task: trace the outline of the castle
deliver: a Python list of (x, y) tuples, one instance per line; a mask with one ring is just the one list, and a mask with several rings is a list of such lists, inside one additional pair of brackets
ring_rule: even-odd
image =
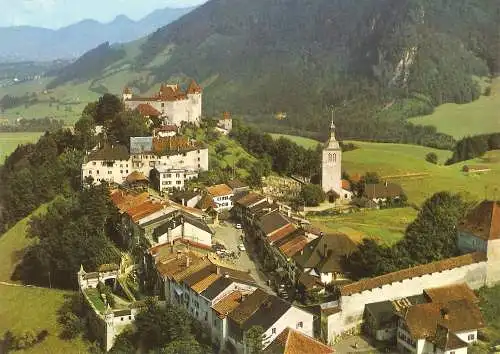
[(150, 97), (142, 97), (134, 95), (131, 89), (127, 87), (124, 89), (122, 98), (126, 108), (132, 110), (141, 108), (145, 109), (149, 112), (157, 112), (159, 118), (164, 119), (164, 124), (180, 126), (182, 122), (192, 123), (198, 126), (201, 122), (202, 110), (202, 89), (193, 79), (184, 92), (178, 84), (162, 84), (158, 93)]

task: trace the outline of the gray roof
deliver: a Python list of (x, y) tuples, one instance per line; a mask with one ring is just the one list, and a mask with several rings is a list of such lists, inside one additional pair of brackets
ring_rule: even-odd
[(291, 304), (274, 295), (270, 295), (268, 299), (260, 306), (258, 310), (249, 317), (241, 326), (243, 330), (247, 330), (254, 326), (262, 326), (266, 332), (267, 328), (268, 329), (282, 317), (292, 306)]
[(183, 213), (184, 220), (185, 224), (186, 222), (198, 228), (211, 234), (215, 234), (214, 233), (202, 219), (195, 218), (185, 213)]
[(151, 137), (130, 137), (130, 152), (133, 154), (138, 154), (146, 152), (152, 152), (153, 150), (153, 137), (149, 136)]
[(208, 288), (204, 290), (201, 294), (203, 296), (209, 300), (212, 300), (217, 297), (220, 293), (234, 282), (234, 280), (228, 277), (221, 277), (211, 284)]
[(277, 210), (260, 218), (259, 222), (261, 230), (267, 235), (291, 223), (290, 221), (280, 213)]
[[(365, 305), (365, 310), (370, 312), (374, 318), (376, 322), (377, 328), (383, 328), (387, 326), (392, 324), (396, 319), (396, 309), (393, 301), (381, 301), (383, 302), (371, 303)], [(427, 302), (423, 294), (418, 294), (411, 296), (405, 298), (412, 305), (422, 304)]]

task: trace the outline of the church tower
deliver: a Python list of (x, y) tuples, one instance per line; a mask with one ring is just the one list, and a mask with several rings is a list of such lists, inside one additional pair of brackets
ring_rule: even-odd
[(339, 198), (342, 198), (341, 164), (342, 158), (341, 160), (342, 153), (339, 142), (336, 140), (335, 133), (335, 126), (332, 118), (330, 133), (330, 139), (325, 145), (322, 154), (322, 188), (325, 193), (334, 192), (338, 195)]

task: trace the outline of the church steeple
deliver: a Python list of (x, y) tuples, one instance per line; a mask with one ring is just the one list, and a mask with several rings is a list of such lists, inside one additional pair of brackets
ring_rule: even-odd
[(326, 149), (332, 149), (339, 150), (340, 148), (340, 146), (337, 140), (336, 139), (335, 133), (336, 127), (333, 120), (333, 116), (332, 118), (330, 128), (330, 137), (326, 145)]
[(336, 140), (335, 135), (335, 130), (336, 128), (334, 122), (333, 117), (332, 117), (330, 129), (330, 140)]

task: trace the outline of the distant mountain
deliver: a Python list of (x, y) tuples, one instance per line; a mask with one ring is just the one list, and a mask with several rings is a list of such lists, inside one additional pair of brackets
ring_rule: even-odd
[[(158, 30), (142, 41), (118, 48), (102, 48), (61, 71), (52, 85), (93, 78), (92, 84), (102, 92), (106, 90), (118, 94), (116, 82), (120, 78), (137, 91), (146, 92), (163, 81), (193, 77), (205, 86), (205, 113), (218, 114), (225, 110), (259, 119), (259, 124), (287, 126), (303, 131), (323, 132), (328, 123), (328, 106), (335, 105), (339, 132), (345, 138), (358, 137), (383, 140), (412, 138), (416, 133), (407, 129), (404, 119), (412, 115), (428, 113), (437, 105), (447, 102), (465, 103), (477, 99), (481, 92), (475, 77), (485, 77), (498, 71), (500, 60), (500, 0), (211, 0), (180, 19)], [(273, 119), (275, 112), (287, 112), (287, 119), (279, 122)], [(89, 63), (98, 63), (99, 52), (106, 58), (107, 68)]]
[(71, 59), (79, 57), (89, 50), (105, 42), (114, 43), (120, 43), (129, 42), (147, 35), (190, 12), (194, 8), (166, 8), (153, 12), (139, 21), (134, 21), (123, 15), (116, 17), (112, 22), (104, 24), (93, 20), (87, 20), (56, 30), (25, 26), (0, 28), (0, 61), (47, 61), (59, 59)]

